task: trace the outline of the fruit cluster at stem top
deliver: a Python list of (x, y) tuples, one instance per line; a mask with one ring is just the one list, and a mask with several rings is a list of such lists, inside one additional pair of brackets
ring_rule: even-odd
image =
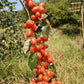
[[(36, 22), (40, 21), (39, 20), (40, 17), (41, 19), (42, 14), (45, 13), (45, 9), (43, 8), (45, 8), (45, 4), (44, 3), (40, 3), (39, 6), (35, 6), (37, 5), (31, 0), (24, 0), (25, 4), (25, 6), (26, 6), (31, 9), (31, 10), (33, 14), (31, 15), (31, 19), (27, 20), (23, 27), (25, 28), (23, 29), (28, 29), (28, 31), (26, 33), (26, 37), (31, 37), (31, 41), (30, 39), (31, 44), (30, 49), (30, 53), (36, 53), (37, 55), (37, 63), (35, 67), (36, 73), (36, 78), (31, 78), (30, 84), (63, 84), (61, 83), (63, 82), (54, 80), (50, 81), (51, 79), (56, 78), (55, 72), (50, 69), (49, 69), (51, 65), (52, 65), (54, 61), (50, 56), (47, 50), (46, 50), (48, 47), (49, 46), (43, 43), (49, 40), (47, 39), (49, 38), (45, 37), (46, 36), (35, 38), (37, 37), (32, 37), (33, 33), (33, 31), (36, 31), (37, 27), (35, 23)], [(44, 21), (45, 21), (45, 17), (44, 19), (41, 20)]]

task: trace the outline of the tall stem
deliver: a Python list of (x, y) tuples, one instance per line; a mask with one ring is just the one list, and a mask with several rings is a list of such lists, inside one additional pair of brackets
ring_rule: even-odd
[(19, 0), (23, 7), (25, 11), (26, 11), (29, 18), (30, 19), (29, 9), (28, 11), (27, 7), (26, 9), (22, 1), (20, 0)]

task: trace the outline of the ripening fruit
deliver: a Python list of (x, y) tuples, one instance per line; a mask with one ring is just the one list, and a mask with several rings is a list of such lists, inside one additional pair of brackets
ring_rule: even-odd
[(56, 81), (55, 84), (62, 84), (62, 82), (60, 81)]
[(33, 30), (32, 29), (28, 29), (28, 31), (26, 33), (26, 37), (31, 37), (33, 34)]
[(33, 82), (36, 82), (35, 78), (31, 78), (32, 83)]
[(45, 67), (43, 65), (40, 69), (42, 74), (45, 72)]
[(42, 58), (42, 56), (38, 55), (37, 58), (39, 60), (43, 59)]
[(40, 43), (42, 41), (41, 37), (38, 37), (37, 39), (37, 43)]
[(51, 84), (59, 84), (55, 82), (57, 81), (52, 81)]
[(45, 18), (41, 20), (43, 21), (47, 20), (45, 19)]
[(39, 44), (41, 50), (42, 49), (44, 48), (44, 44), (40, 43), (42, 44)]
[(45, 7), (45, 3), (40, 3), (39, 6)]
[(48, 48), (48, 45), (45, 44), (44, 47), (44, 49)]
[(45, 84), (42, 82), (37, 82), (39, 83), (35, 83), (38, 84)]
[(33, 44), (30, 48), (30, 52), (33, 53), (36, 51), (36, 48)]
[(33, 8), (34, 4), (33, 1), (29, 0), (28, 5), (29, 8)]
[(55, 75), (54, 71), (51, 71), (51, 76), (54, 77)]
[(42, 60), (37, 60), (37, 63), (41, 63)]
[(41, 67), (41, 65), (37, 64), (35, 67), (35, 69), (40, 69)]
[(31, 44), (34, 45), (38, 42), (37, 41), (35, 37), (32, 37), (31, 40)]
[(36, 18), (35, 22), (38, 22), (39, 20), (40, 19)]
[(28, 2), (30, 1), (28, 0), (23, 0)]
[(47, 61), (47, 57), (43, 56), (42, 59), (43, 62), (46, 62)]
[(37, 52), (37, 56), (38, 60), (41, 60), (42, 58), (42, 56), (40, 52)]
[(32, 27), (32, 29), (34, 32), (37, 28), (36, 24), (35, 23)]
[(35, 21), (36, 20), (36, 16), (35, 15), (31, 15), (31, 20)]
[(39, 43), (39, 45), (36, 45), (36, 50), (39, 51), (43, 48), (42, 47)]
[(46, 75), (44, 75), (43, 78), (44, 81), (47, 82), (49, 81), (49, 77)]
[(41, 6), (39, 8), (39, 12), (41, 13), (45, 13), (45, 9)]
[(34, 21), (30, 20), (27, 20), (26, 23), (28, 27), (32, 27), (34, 25)]
[(38, 77), (38, 81), (42, 81), (43, 79), (43, 75), (41, 73)]
[(43, 55), (47, 57), (49, 55), (48, 51), (45, 51)]
[(39, 6), (34, 7), (32, 9), (32, 13), (37, 13), (35, 12), (39, 11)]
[(39, 69), (37, 69), (36, 73), (37, 75), (41, 74), (41, 70)]
[(48, 66), (48, 62), (43, 62), (42, 66), (44, 66), (46, 68)]
[(51, 83), (45, 82), (42, 84), (49, 84)]
[(46, 73), (48, 77), (51, 77), (51, 71), (49, 70), (47, 70)]
[(24, 29), (27, 29), (27, 25), (26, 22), (23, 26)]
[(43, 49), (41, 49), (40, 52), (42, 54), (44, 54), (45, 50)]
[(26, 5), (24, 6), (28, 6), (28, 2), (26, 0), (24, 4)]
[(40, 12), (36, 12), (35, 16), (38, 18), (38, 17), (41, 18), (41, 13)]
[(48, 41), (48, 38), (44, 36), (43, 38), (42, 36), (42, 41)]
[(54, 60), (52, 58), (48, 58), (48, 62), (51, 63), (53, 63)]

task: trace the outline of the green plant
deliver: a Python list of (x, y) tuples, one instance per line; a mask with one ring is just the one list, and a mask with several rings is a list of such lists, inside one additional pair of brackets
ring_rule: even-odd
[(56, 2), (52, 3), (47, 3), (46, 1), (46, 6), (45, 11), (46, 9), (46, 14), (48, 14), (48, 18), (53, 28), (54, 26), (55, 28), (60, 25), (68, 23), (75, 24), (79, 24), (78, 19), (79, 21), (80, 16), (79, 15), (75, 13), (71, 13), (69, 9), (70, 8), (69, 5), (68, 1), (61, 0), (59, 1), (55, 3)]

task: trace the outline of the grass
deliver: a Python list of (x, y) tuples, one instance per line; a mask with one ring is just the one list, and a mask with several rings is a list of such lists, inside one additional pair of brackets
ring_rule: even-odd
[[(57, 79), (62, 81), (63, 83), (64, 84), (84, 84), (84, 50), (78, 47), (77, 41), (74, 37), (74, 39), (64, 34), (60, 33), (61, 32), (55, 29), (53, 30), (55, 31), (50, 33), (52, 34), (47, 43), (49, 47), (48, 50), (51, 56), (54, 60), (54, 62), (57, 72)], [(12, 50), (11, 53), (12, 54), (5, 59), (3, 60), (0, 59), (0, 84), (28, 84), (29, 79), (31, 78), (32, 74), (28, 66), (28, 54), (25, 54), (27, 55), (20, 53), (22, 54), (18, 54), (18, 52), (20, 52), (16, 50)], [(15, 54), (16, 52), (17, 54)], [(80, 38), (79, 39), (80, 41)]]
[(63, 83), (64, 84), (84, 84), (84, 61), (83, 57), (84, 59), (84, 54), (82, 54), (84, 51), (84, 50), (80, 50), (75, 46), (77, 45), (75, 39), (72, 39), (66, 35), (62, 34), (56, 34), (56, 32), (54, 32), (52, 38), (50, 38), (50, 39), (47, 43), (49, 46), (48, 52), (49, 51), (52, 58), (54, 58), (54, 63), (56, 67), (57, 71), (57, 75), (58, 77), (57, 79), (62, 81)]

